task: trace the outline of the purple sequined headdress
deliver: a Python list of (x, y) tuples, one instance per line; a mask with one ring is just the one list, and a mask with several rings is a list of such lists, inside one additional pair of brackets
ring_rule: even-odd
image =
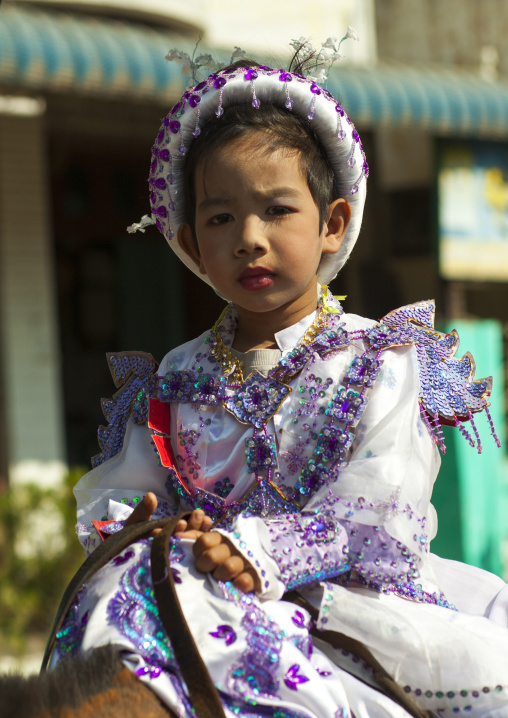
[(184, 171), (186, 154), (192, 142), (210, 118), (223, 115), (225, 108), (235, 104), (250, 103), (256, 108), (266, 102), (282, 107), (305, 118), (310, 122), (320, 138), (334, 173), (338, 196), (347, 199), (351, 206), (351, 221), (340, 250), (334, 255), (324, 254), (319, 270), (318, 279), (321, 284), (329, 284), (348, 259), (359, 233), (366, 194), (366, 181), (368, 167), (358, 132), (339, 103), (313, 79), (307, 78), (297, 73), (263, 66), (216, 71), (187, 91), (164, 119), (153, 146), (149, 181), (152, 219), (145, 217), (140, 223), (128, 229), (134, 231), (154, 222), (167, 239), (170, 246), (186, 266), (198, 276), (211, 284), (207, 276), (199, 273), (197, 267), (181, 248), (175, 239), (179, 226), (186, 221), (184, 194)]

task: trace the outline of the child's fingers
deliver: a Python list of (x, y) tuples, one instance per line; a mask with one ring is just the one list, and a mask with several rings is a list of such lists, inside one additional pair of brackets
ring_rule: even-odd
[(222, 543), (223, 539), (221, 535), (217, 532), (212, 531), (212, 532), (203, 533), (195, 543), (193, 547), (193, 552), (197, 559), (199, 557), (205, 552)]
[(216, 580), (223, 581), (231, 581), (239, 576), (245, 570), (245, 564), (243, 559), (239, 556), (233, 556), (228, 557), (222, 562), (218, 564), (216, 569), (213, 571), (213, 575)]
[(175, 533), (172, 535), (182, 539), (188, 539), (197, 540), (202, 534), (202, 532), (198, 530), (186, 530)]
[[(206, 572), (212, 572), (221, 564), (222, 564), (231, 557), (231, 552), (229, 546), (223, 542), (206, 550), (196, 558), (196, 567), (199, 571)], [(200, 541), (208, 534), (203, 534), (199, 540)]]
[(204, 533), (196, 540), (193, 549), (196, 560), (196, 568), (205, 573), (212, 572), (215, 579), (223, 581), (233, 581), (234, 586), (243, 592), (260, 591), (259, 578), (250, 565), (222, 535), (214, 531)]
[(177, 535), (181, 533), (186, 531), (187, 527), (187, 523), (184, 519), (180, 519), (177, 523), (177, 524), (174, 530), (173, 535)]
[(153, 492), (148, 492), (137, 505), (130, 516), (126, 520), (124, 525), (127, 526), (137, 523), (150, 520), (158, 505), (157, 498)]
[(201, 532), (205, 532), (210, 530), (213, 524), (213, 521), (211, 517), (207, 515), (206, 514), (201, 525)]
[(244, 593), (248, 593), (256, 590), (256, 586), (257, 580), (250, 571), (244, 571), (233, 580), (233, 585)]
[(189, 520), (189, 524), (188, 528), (192, 530), (199, 530), (202, 532), (207, 531), (213, 526), (213, 521), (211, 517), (206, 515), (203, 510), (199, 509), (193, 510), (193, 512)]
[(192, 513), (188, 521), (188, 530), (200, 530), (202, 524), (205, 517), (205, 513), (200, 509), (195, 509)]
[[(197, 538), (205, 531), (209, 531), (213, 523), (211, 517), (207, 516), (201, 509), (193, 511), (188, 521), (181, 519), (178, 521), (173, 534), (182, 537), (181, 534), (185, 532), (186, 533), (185, 538)], [(194, 531), (194, 535), (190, 534)]]

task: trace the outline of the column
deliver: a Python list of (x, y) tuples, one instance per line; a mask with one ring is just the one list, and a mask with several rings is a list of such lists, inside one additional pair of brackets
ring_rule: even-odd
[(10, 483), (30, 481), (49, 486), (59, 482), (66, 470), (65, 459), (62, 398), (58, 337), (54, 263), (49, 212), (49, 176), (47, 164), (43, 116), (23, 117), (0, 115), (0, 368), (2, 372), (3, 408), (8, 475)]

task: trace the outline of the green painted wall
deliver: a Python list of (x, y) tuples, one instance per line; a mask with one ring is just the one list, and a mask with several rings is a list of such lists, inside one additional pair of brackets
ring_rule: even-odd
[[(458, 430), (451, 428), (444, 431), (447, 449), (433, 494), (433, 501), (438, 513), (439, 525), (437, 537), (432, 544), (432, 551), (444, 557), (460, 560), (480, 567), (500, 575), (504, 574), (502, 546), (508, 537), (508, 477), (505, 445), (498, 449), (492, 437), (486, 416), (483, 412), (475, 417), (483, 449), (480, 456), (460, 434)], [(441, 329), (448, 332), (454, 328), (458, 331), (461, 341), (457, 356), (462, 356), (467, 350), (474, 356), (477, 368), (475, 378), (493, 375), (494, 381), (490, 409), (498, 435), (503, 442), (506, 435), (505, 422), (502, 334), (501, 324), (493, 320), (470, 321), (460, 320), (446, 325)], [(464, 425), (471, 432), (469, 422)]]

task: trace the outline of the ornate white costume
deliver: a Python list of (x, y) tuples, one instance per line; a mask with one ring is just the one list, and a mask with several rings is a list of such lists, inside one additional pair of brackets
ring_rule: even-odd
[[(314, 319), (314, 314), (276, 335), (282, 362), (265, 378), (254, 374), (242, 384), (228, 384), (214, 355), (214, 334), (210, 331), (166, 356), (155, 379), (145, 355), (111, 357), (120, 388), (115, 403), (104, 406), (110, 420), (96, 468), (77, 484), (81, 541), (91, 549), (98, 537), (91, 520), (124, 519), (145, 491), (153, 490), (160, 499), (159, 514), (174, 514), (189, 506), (201, 506), (215, 517), (217, 530), (223, 531), (257, 570), (264, 589), (259, 597), (246, 596), (195, 571), (190, 542), (174, 540), (172, 559), (180, 601), (204, 659), (232, 715), (342, 716), (406, 715), (402, 709), (338, 668), (341, 664), (368, 679), (368, 670), (329, 646), (309, 638), (307, 613), (280, 599), (286, 590), (297, 588), (320, 610), (318, 628), (336, 630), (363, 641), (391, 674), (420, 705), (443, 714), (508, 715), (506, 592), (503, 581), (475, 569), (431, 558), (428, 546), (438, 527), (430, 498), (440, 461), (434, 438), (422, 417), (421, 405), (436, 399), (443, 407), (453, 390), (469, 402), (484, 401), (489, 382), (464, 381), (462, 393), (458, 386), (464, 363), (452, 357), (456, 338), (437, 334), (427, 327), (434, 307), (424, 303), (389, 314), (382, 325), (340, 311), (340, 305), (324, 295), (325, 322), (305, 345), (300, 342)], [(160, 634), (147, 568), (149, 542), (140, 542), (114, 561), (89, 584), (59, 640), (59, 653), (111, 642), (126, 652), (125, 659), (175, 709), (186, 715), (184, 694), (169, 645)], [(218, 329), (226, 347), (234, 336), (234, 312), (231, 306)], [(482, 576), (482, 595), (464, 596), (464, 587)], [(441, 391), (426, 397), (421, 389), (430, 376), (430, 387), (440, 379)], [(451, 570), (456, 574), (444, 593), (439, 579)], [(440, 348), (450, 358), (431, 361)], [(430, 342), (425, 363), (421, 353), (426, 339)], [(252, 701), (265, 706), (266, 713), (247, 705)], [(358, 371), (360, 357), (367, 372)], [(126, 421), (132, 403), (133, 417)]]

